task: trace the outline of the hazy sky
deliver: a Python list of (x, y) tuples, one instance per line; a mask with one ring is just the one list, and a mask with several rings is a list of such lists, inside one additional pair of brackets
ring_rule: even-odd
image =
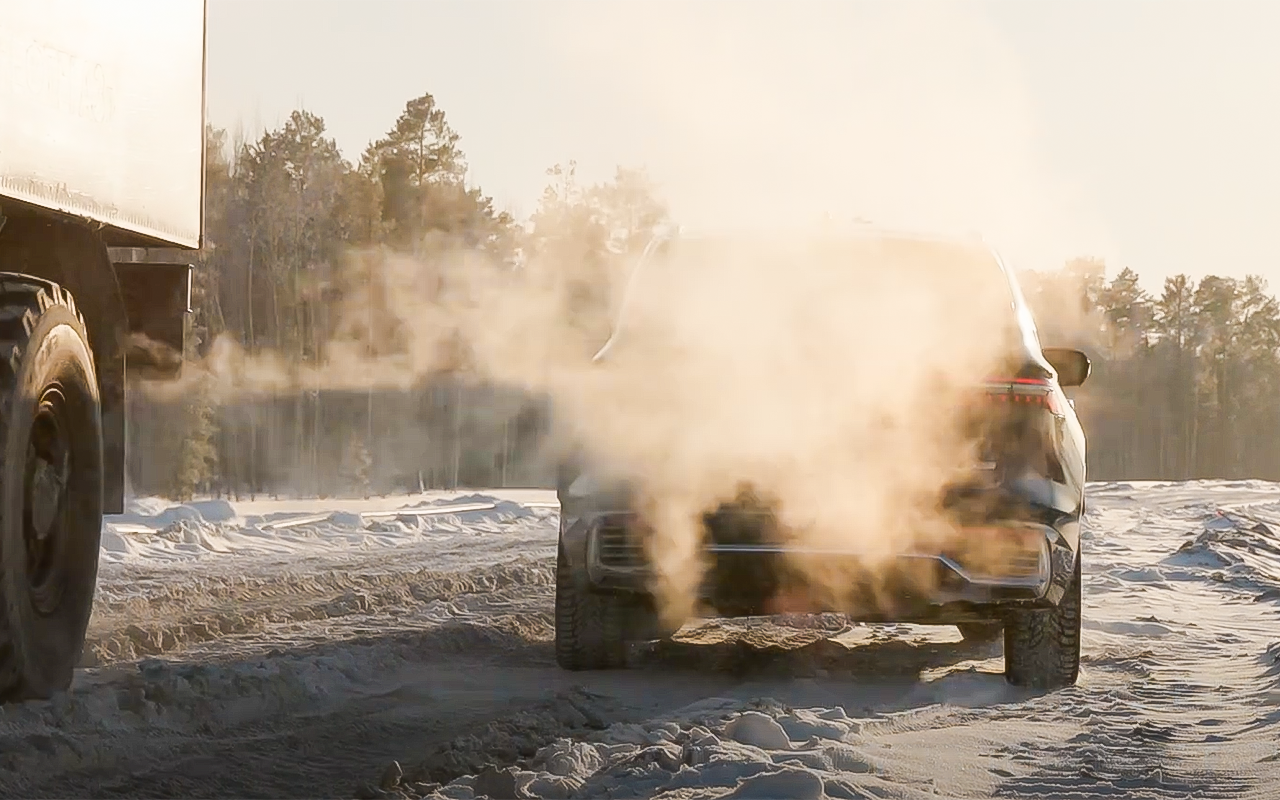
[(1019, 264), (1046, 267), (1071, 254), (1093, 254), (1137, 269), (1152, 288), (1168, 273), (1260, 273), (1280, 285), (1280, 55), (1280, 3), (1275, 0), (997, 0), (933, 4), (908, 2), (713, 0), (209, 0), (208, 108), (212, 123), (254, 134), (301, 106), (321, 115), (349, 159), (389, 128), (407, 100), (429, 90), (461, 135), (474, 182), (519, 216), (532, 211), (552, 163), (576, 159), (588, 181), (608, 177), (616, 164), (648, 166), (682, 222), (693, 228), (813, 223), (824, 214), (919, 228), (980, 230)]

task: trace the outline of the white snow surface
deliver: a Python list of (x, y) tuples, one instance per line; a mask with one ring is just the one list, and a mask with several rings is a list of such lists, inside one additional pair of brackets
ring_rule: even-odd
[(765, 798), (1280, 798), (1280, 484), (1257, 481), (1092, 483), (1085, 523), (1083, 664), (1079, 685), (1053, 694), (1016, 689), (1003, 682), (1002, 645), (965, 645), (951, 626), (849, 625), (837, 617), (698, 621), (670, 642), (639, 644), (626, 671), (569, 673), (555, 667), (551, 654), (557, 512), (553, 492), (492, 490), (352, 501), (138, 502), (105, 523), (99, 593), (84, 664), (71, 691), (53, 700), (0, 708), (0, 796), (542, 797)]
[[(433, 796), (464, 799), (480, 796), (709, 798), (1164, 797), (1280, 797), (1280, 710), (1280, 486), (1258, 481), (1190, 483), (1144, 482), (1094, 484), (1085, 537), (1087, 580), (1083, 674), (1077, 687), (1046, 695), (1015, 689), (1001, 681), (1002, 654), (976, 653), (863, 688), (856, 706), (838, 701), (851, 693), (832, 684), (830, 670), (795, 680), (782, 698), (741, 685), (730, 696), (709, 698), (640, 724), (615, 724), (586, 740), (565, 737), (543, 748), (526, 765), (462, 777), (435, 791)], [(938, 639), (913, 626), (890, 626), (921, 644)], [(873, 646), (866, 636), (853, 635), (847, 644)]]
[(129, 500), (125, 514), (107, 516), (103, 522), (102, 563), (142, 564), (169, 561), (185, 562), (214, 555), (298, 555), (339, 551), (347, 548), (392, 547), (425, 536), (478, 535), (488, 533), (514, 533), (543, 526), (548, 512), (558, 509), (553, 494), (536, 490), (507, 490), (497, 497), (491, 493), (435, 492), (416, 496), (340, 501), (270, 499), (235, 502), (224, 499), (202, 499), (182, 504), (151, 497)]

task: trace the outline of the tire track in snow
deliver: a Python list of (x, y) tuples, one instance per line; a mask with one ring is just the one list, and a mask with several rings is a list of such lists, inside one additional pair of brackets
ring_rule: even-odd
[[(1280, 611), (1273, 604), (1256, 602), (1260, 593), (1280, 585), (1280, 541), (1269, 527), (1231, 507), (1205, 502), (1168, 508), (1149, 502), (1135, 514), (1141, 521), (1105, 545), (1114, 532), (1090, 520), (1090, 574), (1113, 579), (1086, 609), (1086, 668), (1093, 675), (1081, 686), (1048, 698), (1056, 713), (1079, 719), (1086, 729), (1061, 743), (1020, 742), (1001, 750), (1009, 758), (1040, 765), (1032, 774), (1008, 778), (995, 791), (999, 797), (1039, 797), (1228, 798), (1265, 796), (1278, 773), (1267, 759), (1274, 753), (1276, 728), (1257, 736), (1278, 720), (1261, 712), (1260, 701), (1279, 696), (1275, 671), (1266, 669), (1267, 644), (1280, 636)], [(1103, 519), (1124, 515), (1101, 499), (1097, 502)], [(1161, 557), (1144, 567), (1132, 563), (1144, 554)]]

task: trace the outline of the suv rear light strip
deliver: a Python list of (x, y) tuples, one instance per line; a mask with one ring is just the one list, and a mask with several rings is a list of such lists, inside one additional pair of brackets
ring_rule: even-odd
[(989, 381), (985, 384), (988, 396), (995, 401), (1022, 404), (1038, 405), (1057, 415), (1063, 415), (1064, 411), (1061, 405), (1053, 383), (1049, 380), (1029, 378), (1015, 378)]

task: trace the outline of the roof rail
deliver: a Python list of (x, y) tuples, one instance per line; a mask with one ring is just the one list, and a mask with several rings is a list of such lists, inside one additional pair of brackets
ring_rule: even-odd
[(673, 240), (681, 234), (682, 226), (674, 225), (668, 228), (656, 230), (629, 272), (623, 292), (623, 296), (611, 328), (610, 336), (592, 357), (593, 362), (601, 360), (612, 347), (622, 326), (628, 304), (632, 295), (635, 282), (643, 266), (660, 246)]

